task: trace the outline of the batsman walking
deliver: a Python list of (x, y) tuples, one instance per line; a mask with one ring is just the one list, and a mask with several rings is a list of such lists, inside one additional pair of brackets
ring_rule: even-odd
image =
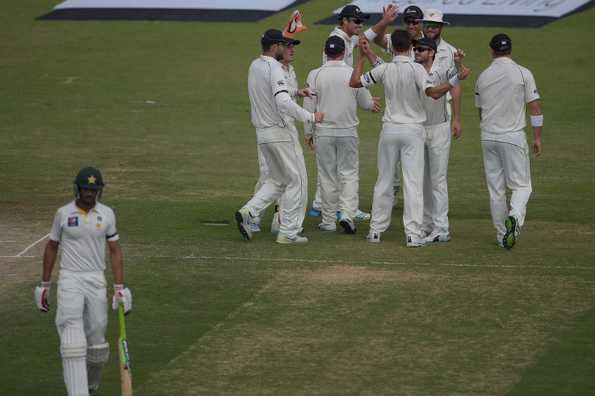
[(60, 351), (62, 359), (64, 380), (69, 396), (82, 396), (93, 395), (99, 387), (101, 371), (109, 356), (109, 345), (105, 338), (107, 323), (107, 303), (106, 280), (104, 275), (106, 243), (109, 250), (114, 281), (114, 293), (111, 305), (115, 311), (121, 302), (128, 313), (132, 307), (132, 297), (129, 289), (124, 287), (123, 258), (113, 210), (99, 202), (104, 185), (102, 175), (97, 168), (88, 167), (80, 170), (74, 181), (75, 200), (60, 208), (56, 213), (44, 253), (42, 283), (34, 289), (35, 304), (43, 312), (49, 312), (50, 281), (60, 244), (62, 248), (62, 254), (58, 284), (56, 325), (60, 339)]

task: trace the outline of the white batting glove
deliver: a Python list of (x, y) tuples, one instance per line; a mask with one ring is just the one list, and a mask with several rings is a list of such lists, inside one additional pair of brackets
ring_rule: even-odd
[(114, 284), (114, 293), (112, 301), (112, 306), (113, 310), (117, 310), (120, 303), (122, 303), (124, 308), (124, 313), (127, 314), (132, 310), (132, 298), (131, 291), (127, 288), (125, 288), (123, 284)]
[(40, 285), (36, 286), (34, 292), (34, 297), (35, 303), (38, 309), (42, 312), (48, 312), (50, 308), (49, 300), (50, 292), (50, 282), (41, 282)]

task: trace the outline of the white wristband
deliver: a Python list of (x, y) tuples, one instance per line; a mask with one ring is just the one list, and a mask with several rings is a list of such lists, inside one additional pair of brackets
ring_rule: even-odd
[(449, 84), (453, 87), (459, 85), (460, 81), (458, 77), (458, 75), (456, 75), (449, 79)]
[(539, 114), (541, 115), (532, 115), (530, 116), (531, 122), (532, 127), (542, 127), (544, 118), (543, 119), (543, 114)]
[(364, 32), (364, 35), (368, 41), (372, 41), (373, 40), (377, 37), (377, 33), (376, 33), (370, 28)]

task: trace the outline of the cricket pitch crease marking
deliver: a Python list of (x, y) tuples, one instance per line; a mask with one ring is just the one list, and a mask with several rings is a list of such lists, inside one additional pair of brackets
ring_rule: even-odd
[(35, 257), (33, 256), (24, 256), (25, 253), (35, 246), (40, 242), (49, 237), (49, 233), (39, 239), (28, 246), (22, 251), (15, 256), (14, 258), (25, 257)]

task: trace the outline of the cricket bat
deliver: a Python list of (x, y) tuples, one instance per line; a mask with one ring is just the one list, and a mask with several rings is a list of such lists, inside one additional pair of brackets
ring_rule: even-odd
[(119, 335), (118, 344), (121, 385), (121, 396), (133, 396), (133, 391), (131, 373), (130, 357), (128, 347), (126, 332), (124, 309), (123, 304), (119, 304), (118, 308), (119, 328)]

